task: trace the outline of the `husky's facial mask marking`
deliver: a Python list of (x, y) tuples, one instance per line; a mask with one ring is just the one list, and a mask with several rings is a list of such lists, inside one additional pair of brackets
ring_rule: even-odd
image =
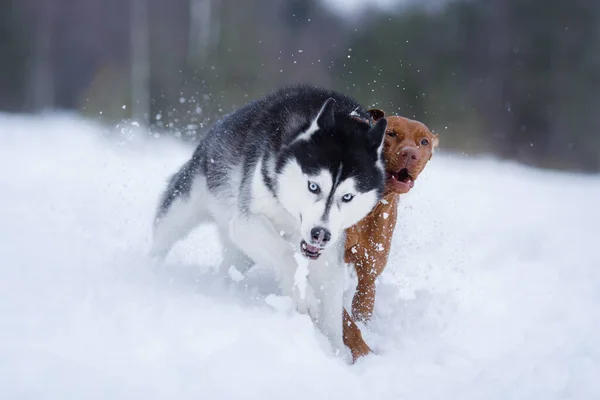
[[(336, 115), (334, 111), (335, 101), (329, 98), (305, 131), (301, 132), (288, 148), (284, 149), (277, 162), (276, 171), (278, 175), (277, 196), (285, 209), (299, 221), (301, 234), (300, 249), (303, 255), (311, 259), (317, 259), (326, 247), (337, 240), (345, 229), (355, 224), (374, 207), (382, 191), (381, 182), (383, 178), (383, 163), (378, 162), (387, 121), (378, 122), (372, 129), (366, 124), (354, 121), (350, 116)], [(376, 162), (380, 168), (366, 168)], [(342, 148), (340, 142), (349, 145)]]

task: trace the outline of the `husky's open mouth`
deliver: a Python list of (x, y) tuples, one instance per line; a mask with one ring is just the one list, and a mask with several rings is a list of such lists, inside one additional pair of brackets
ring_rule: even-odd
[(407, 168), (402, 168), (397, 172), (393, 172), (387, 171), (386, 174), (387, 184), (390, 185), (393, 190), (397, 192), (404, 193), (408, 192), (414, 185), (414, 180), (409, 173)]
[(308, 258), (312, 260), (314, 260), (318, 259), (321, 254), (323, 250), (323, 248), (317, 247), (309, 244), (303, 240), (302, 240), (300, 244), (301, 250), (303, 255)]

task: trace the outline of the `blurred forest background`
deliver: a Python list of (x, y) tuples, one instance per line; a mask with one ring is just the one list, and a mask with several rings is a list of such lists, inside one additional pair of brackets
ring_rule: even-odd
[(303, 81), (340, 89), (370, 106), (424, 121), (439, 134), (443, 148), (468, 154), (487, 153), (541, 167), (595, 172), (600, 171), (600, 0), (521, 0), (387, 1), (385, 8), (372, 1), (351, 13), (328, 0), (0, 0), (0, 112), (38, 112), (46, 110), (70, 110), (112, 124), (125, 120), (135, 120), (159, 130), (194, 140), (211, 121), (256, 97), (285, 84)]

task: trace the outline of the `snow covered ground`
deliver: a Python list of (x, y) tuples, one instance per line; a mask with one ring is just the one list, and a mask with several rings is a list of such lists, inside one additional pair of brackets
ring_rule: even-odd
[(490, 159), (466, 159), (437, 153), (413, 191), (403, 199), (391, 262), (380, 283), (375, 318), (366, 337), (378, 353), (352, 366), (330, 353), (306, 316), (276, 310), (264, 302), (275, 286), (271, 276), (259, 270), (238, 282), (212, 274), (221, 254), (212, 228), (200, 228), (175, 248), (164, 268), (153, 269), (147, 254), (152, 213), (166, 177), (188, 157), (192, 149), (170, 140), (147, 140), (133, 134), (107, 140), (94, 125), (64, 117), (30, 117), (0, 116), (0, 395), (4, 399), (244, 399), (600, 399), (600, 178), (541, 171)]

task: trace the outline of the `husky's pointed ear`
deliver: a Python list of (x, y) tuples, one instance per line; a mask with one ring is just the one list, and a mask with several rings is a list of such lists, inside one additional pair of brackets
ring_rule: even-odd
[(367, 134), (368, 142), (370, 150), (375, 151), (375, 150), (379, 151), (382, 146), (385, 133), (387, 126), (387, 118), (380, 118), (373, 127), (369, 130)]
[(334, 110), (335, 100), (332, 98), (328, 98), (323, 104), (319, 112), (316, 116), (311, 122), (309, 127), (303, 132), (297, 135), (290, 143), (295, 143), (299, 141), (306, 140), (310, 140), (313, 134), (320, 129), (326, 128), (331, 126), (335, 123), (334, 114)]
[(334, 116), (334, 112), (335, 100), (332, 98), (328, 98), (323, 104), (316, 119), (317, 126), (320, 128), (324, 128), (329, 127), (334, 125), (335, 121)]

